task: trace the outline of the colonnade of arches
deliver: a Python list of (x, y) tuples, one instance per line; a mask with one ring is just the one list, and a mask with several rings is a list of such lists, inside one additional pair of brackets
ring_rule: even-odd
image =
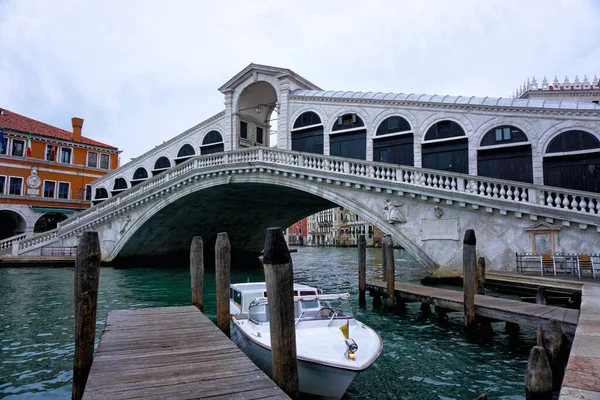
[[(543, 151), (543, 177), (545, 185), (588, 191), (600, 192), (600, 141), (591, 133), (581, 130), (567, 130), (557, 134)], [(533, 183), (533, 163), (531, 138), (520, 128), (510, 125), (499, 125), (488, 130), (477, 145), (477, 175), (492, 178)], [(421, 144), (421, 167), (467, 174), (476, 172), (469, 170), (469, 139), (460, 123), (450, 120), (434, 122), (427, 130)], [(401, 165), (414, 166), (415, 155), (414, 142), (414, 128), (403, 116), (390, 116), (377, 125), (373, 141), (373, 160)], [(329, 135), (329, 155), (366, 160), (367, 132), (364, 121), (357, 114), (347, 113), (339, 116), (332, 125)], [(291, 132), (293, 150), (324, 155), (324, 138), (325, 126), (318, 114), (311, 110), (300, 115), (294, 122)]]
[[(201, 143), (196, 150), (190, 143), (184, 143), (179, 149), (176, 157), (172, 159), (163, 155), (157, 157), (154, 161), (152, 170), (148, 170), (145, 166), (139, 166), (134, 172), (128, 182), (126, 178), (122, 177), (115, 177), (112, 188), (109, 193), (113, 196), (148, 179), (149, 177), (157, 175), (170, 168), (198, 155), (205, 155), (224, 151), (224, 144), (223, 135), (218, 130), (211, 130), (204, 135)], [(97, 188), (94, 194), (93, 203), (96, 204), (108, 198), (109, 194), (108, 190), (104, 188)]]

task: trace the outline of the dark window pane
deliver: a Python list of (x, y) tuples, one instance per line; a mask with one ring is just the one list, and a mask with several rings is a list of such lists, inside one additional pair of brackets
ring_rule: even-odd
[(240, 137), (244, 139), (247, 139), (248, 127), (247, 123), (243, 121), (240, 121)]
[(127, 184), (124, 178), (116, 178), (114, 184), (113, 188), (114, 190), (118, 190), (127, 189)]
[(554, 153), (587, 150), (598, 148), (600, 148), (600, 143), (597, 138), (589, 133), (582, 131), (573, 130), (571, 131), (564, 132), (553, 138), (547, 148), (547, 153)]
[(208, 132), (204, 138), (202, 144), (204, 145), (223, 142), (223, 139), (221, 134), (217, 131), (213, 130), (213, 131)]
[(400, 132), (407, 131), (411, 130), (410, 124), (403, 118), (398, 116), (394, 116), (388, 118), (381, 123), (377, 129), (376, 135), (382, 135)]
[(63, 163), (71, 163), (71, 158), (72, 150), (69, 148), (61, 148), (61, 155), (60, 162)]
[(7, 154), (8, 150), (8, 138), (4, 137), (2, 141), (1, 143), (0, 141), (0, 154)]
[(134, 180), (143, 179), (147, 179), (148, 177), (148, 172), (143, 168), (141, 167), (135, 170), (133, 177)]
[(45, 197), (54, 198), (55, 196), (55, 192), (56, 182), (52, 181), (46, 181), (44, 184), (44, 191), (43, 196)]
[(500, 126), (492, 129), (485, 134), (481, 141), (480, 146), (489, 146), (501, 144), (524, 142), (528, 141), (526, 134), (520, 129), (516, 127), (512, 126)]
[(422, 151), (422, 162), (423, 168), (435, 169), (461, 173), (468, 173), (468, 143), (466, 138), (458, 141), (435, 143), (428, 145), (423, 142)]
[(414, 142), (413, 135), (407, 135), (388, 137), (374, 140), (373, 145), (373, 161), (377, 161), (397, 164), (402, 165), (414, 166)]
[(296, 132), (292, 132), (292, 150), (303, 152), (319, 154), (323, 154), (323, 127), (318, 127), (310, 129)]
[(546, 157), (543, 162), (544, 180), (544, 184), (546, 185), (578, 190), (600, 193), (600, 152), (586, 154), (570, 155), (551, 157)]
[(178, 153), (177, 157), (189, 157), (195, 155), (195, 153), (194, 149), (191, 145), (187, 144), (185, 144), (185, 145), (181, 147)]
[(263, 144), (263, 128), (257, 127), (256, 130), (256, 142), (262, 144)]
[(355, 128), (364, 126), (364, 123), (360, 117), (355, 114), (345, 114), (338, 117), (337, 121), (333, 125), (332, 131), (335, 131)]
[(310, 111), (304, 113), (297, 118), (293, 126), (294, 129), (300, 128), (306, 126), (316, 125), (321, 124), (321, 120), (320, 117), (315, 113)]
[(6, 177), (4, 176), (0, 176), (0, 194), (4, 194), (5, 193)]
[(100, 168), (105, 169), (109, 169), (110, 167), (110, 155), (106, 154), (101, 154), (100, 157)]
[(154, 168), (155, 170), (169, 168), (171, 167), (171, 164), (168, 158), (163, 156), (164, 157), (160, 157), (155, 163)]
[(92, 193), (92, 189), (91, 185), (86, 185), (85, 196), (85, 200), (89, 201), (90, 199), (91, 201)]
[(69, 183), (61, 182), (59, 182), (58, 187), (58, 198), (63, 199), (68, 199), (69, 197), (69, 187), (70, 187)]
[(96, 193), (95, 198), (98, 199), (103, 199), (108, 198), (108, 192), (103, 188), (98, 188), (97, 190), (96, 188)]
[(97, 163), (98, 153), (94, 152), (89, 152), (88, 154), (88, 158), (87, 163), (88, 167), (97, 167)]
[(330, 135), (330, 154), (334, 156), (338, 156), (357, 159), (366, 160), (366, 131), (362, 130), (361, 131), (342, 134)]
[(463, 129), (460, 125), (453, 121), (440, 121), (429, 128), (425, 136), (425, 141), (455, 137), (465, 136), (465, 133)]
[(24, 141), (20, 140), (17, 140), (13, 139), (12, 142), (12, 150), (11, 155), (16, 156), (23, 156), (24, 152)]
[(201, 155), (211, 154), (214, 153), (222, 152), (224, 151), (224, 147), (223, 143), (218, 143), (211, 145), (207, 146), (203, 146), (201, 149)]
[(11, 177), (9, 181), (9, 194), (14, 195), (21, 195), (22, 186), (23, 178)]
[(533, 170), (531, 149), (531, 145), (523, 145), (525, 146), (507, 147), (478, 151), (478, 175), (493, 178), (516, 181), (533, 183)]
[(49, 144), (46, 147), (45, 161), (54, 161), (56, 160), (55, 153), (56, 149), (53, 145)]

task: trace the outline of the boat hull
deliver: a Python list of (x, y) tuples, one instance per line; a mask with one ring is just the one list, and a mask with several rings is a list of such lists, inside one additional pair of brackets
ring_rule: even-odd
[[(344, 394), (359, 372), (306, 361), (298, 359), (298, 368), (299, 391), (308, 394), (316, 396), (326, 399), (340, 399)], [(247, 336), (237, 325), (234, 318), (232, 321), (232, 339), (257, 366), (272, 378), (272, 359), (271, 350), (260, 345)]]

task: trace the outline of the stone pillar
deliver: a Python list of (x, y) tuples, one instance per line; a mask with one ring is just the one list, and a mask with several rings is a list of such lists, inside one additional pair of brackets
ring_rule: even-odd
[(237, 144), (236, 135), (237, 135), (236, 122), (237, 119), (233, 109), (233, 90), (226, 92), (224, 96), (225, 98), (224, 105), (225, 103), (225, 122), (223, 127), (224, 131), (223, 134), (224, 146), (224, 150), (227, 151), (233, 150), (237, 148)]
[(279, 108), (277, 134), (277, 149), (291, 150), (291, 145), (289, 125), (289, 102), (290, 84), (288, 79), (280, 79), (280, 86), (278, 94), (278, 100)]

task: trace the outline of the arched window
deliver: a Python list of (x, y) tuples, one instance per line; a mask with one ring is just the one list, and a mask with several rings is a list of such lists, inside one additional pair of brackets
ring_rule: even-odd
[(112, 195), (118, 194), (118, 193), (127, 189), (127, 183), (124, 178), (116, 178), (114, 182), (113, 188), (112, 192), (111, 190)]
[(422, 164), (423, 168), (428, 168), (463, 173), (468, 173), (468, 140), (462, 127), (457, 122), (447, 120), (438, 122), (429, 128), (422, 144)]
[(330, 155), (366, 160), (366, 130), (364, 127), (364, 123), (360, 117), (352, 112), (347, 114), (340, 115), (335, 123), (334, 123), (330, 137)]
[(140, 167), (135, 170), (133, 177), (131, 181), (131, 185), (132, 187), (147, 179), (148, 177), (148, 173), (145, 168), (141, 167)]
[(152, 171), (153, 175), (154, 176), (162, 172), (171, 167), (171, 163), (169, 159), (167, 157), (163, 156), (159, 158), (158, 158), (154, 166), (154, 170)]
[(531, 146), (525, 133), (520, 129), (516, 127), (508, 125), (495, 127), (486, 133), (482, 139), (477, 153), (478, 167), (477, 172), (479, 176), (508, 180), (533, 183), (533, 174), (532, 153)]
[(190, 158), (195, 155), (195, 152), (193, 147), (189, 144), (184, 144), (180, 149), (178, 152), (177, 157), (175, 160), (176, 164), (179, 164)]
[(223, 138), (220, 132), (214, 130), (210, 130), (205, 136), (202, 142), (201, 149), (201, 153), (202, 155), (215, 153), (224, 151), (224, 147)]
[(373, 140), (373, 161), (387, 162), (402, 165), (414, 166), (414, 136), (409, 123), (404, 118), (397, 116), (386, 118), (377, 128), (376, 135)]
[(553, 139), (547, 147), (543, 163), (544, 185), (554, 186), (577, 190), (596, 192), (600, 192), (600, 141), (593, 135), (585, 131), (571, 130), (560, 134)]
[(296, 120), (291, 131), (292, 139), (292, 150), (303, 152), (319, 154), (323, 154), (323, 133), (324, 131), (321, 119), (315, 112), (309, 111), (300, 115)]
[(108, 193), (106, 189), (102, 188), (97, 188), (95, 191), (95, 196), (93, 201), (92, 202), (93, 204), (97, 204), (107, 199), (108, 199)]

